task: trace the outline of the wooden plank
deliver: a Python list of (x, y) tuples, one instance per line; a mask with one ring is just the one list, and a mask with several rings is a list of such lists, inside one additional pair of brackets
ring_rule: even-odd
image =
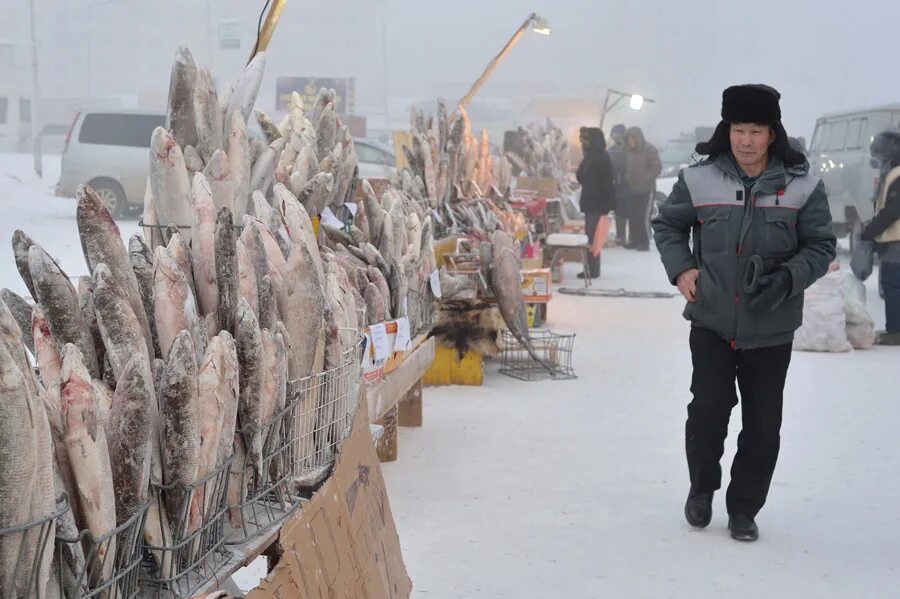
[(399, 410), (397, 404), (389, 412), (376, 423), (384, 427), (384, 433), (381, 435), (376, 443), (376, 452), (380, 462), (391, 462), (396, 460), (398, 456), (398, 414)]
[(398, 425), (405, 427), (421, 427), (423, 423), (422, 396), (422, 382), (420, 379), (401, 399), (399, 403)]
[(435, 352), (434, 339), (430, 338), (419, 343), (417, 347), (411, 352), (397, 369), (386, 375), (383, 379), (367, 384), (366, 395), (370, 423), (375, 423), (382, 418), (392, 409), (397, 406), (400, 399), (420, 380), (433, 361)]

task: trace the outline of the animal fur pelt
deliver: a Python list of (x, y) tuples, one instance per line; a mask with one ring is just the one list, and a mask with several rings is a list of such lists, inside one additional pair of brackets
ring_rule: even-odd
[(500, 352), (497, 343), (498, 334), (503, 322), (498, 307), (479, 300), (448, 300), (440, 303), (435, 314), (435, 322), (428, 337), (435, 337), (442, 347), (456, 350), (460, 360), (467, 351), (471, 350), (483, 355), (496, 355)]

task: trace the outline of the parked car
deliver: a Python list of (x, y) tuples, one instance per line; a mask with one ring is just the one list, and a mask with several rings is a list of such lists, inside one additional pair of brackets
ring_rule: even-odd
[(873, 198), (879, 172), (870, 163), (869, 146), (874, 136), (885, 128), (900, 125), (900, 103), (875, 108), (842, 112), (824, 115), (818, 119), (808, 153), (812, 173), (821, 177), (826, 185), (836, 234), (841, 236), (850, 234), (851, 245), (854, 245), (863, 224), (874, 216)]
[(164, 124), (165, 117), (162, 113), (142, 110), (104, 109), (96, 111), (85, 109), (76, 115), (66, 139), (61, 159), (61, 173), (56, 189), (57, 196), (73, 197), (78, 186), (86, 182), (93, 187), (114, 217), (142, 209), (147, 178), (149, 174), (149, 150), (152, 133), (155, 128)]
[[(61, 162), (61, 175), (56, 187), (57, 196), (74, 197), (78, 185), (89, 183), (102, 199), (114, 217), (130, 213), (139, 213), (143, 207), (146, 183), (149, 172), (149, 148), (153, 130), (165, 123), (164, 113), (142, 110), (114, 109), (83, 110), (77, 114), (65, 139)], [(384, 178), (395, 171), (394, 155), (390, 148), (374, 140), (356, 139), (354, 143), (359, 162), (359, 176), (365, 178)], [(254, 119), (248, 130), (248, 136), (263, 138)]]
[(387, 178), (396, 171), (396, 161), (394, 153), (390, 147), (375, 140), (364, 138), (354, 138), (354, 147), (357, 155), (359, 172), (358, 177), (362, 179)]
[(695, 148), (698, 142), (709, 140), (715, 129), (711, 127), (696, 127), (692, 134), (685, 133), (663, 145), (660, 150), (660, 158), (662, 169), (657, 181), (656, 201), (658, 205), (665, 200), (671, 193), (680, 171), (704, 158), (696, 153)]

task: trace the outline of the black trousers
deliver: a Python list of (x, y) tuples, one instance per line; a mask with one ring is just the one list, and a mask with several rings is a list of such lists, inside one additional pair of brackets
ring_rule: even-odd
[(628, 196), (626, 190), (616, 190), (617, 198), (615, 214), (616, 240), (619, 245), (626, 245), (628, 242), (628, 222), (629, 218), (628, 205)]
[[(591, 212), (587, 212), (585, 215), (585, 231), (589, 241), (589, 245), (593, 244), (597, 224), (600, 218), (605, 213)], [(600, 276), (600, 256), (595, 256), (589, 254), (588, 262), (590, 267), (590, 274), (595, 277)]]
[(754, 518), (765, 503), (779, 451), (784, 386), (791, 357), (792, 344), (749, 350), (732, 350), (730, 343), (708, 329), (692, 327), (690, 338), (693, 366), (692, 392), (694, 400), (689, 404), (686, 428), (686, 449), (692, 492), (713, 492), (721, 487), (721, 463), (731, 410), (738, 402), (735, 380), (740, 390), (741, 400), (742, 428), (737, 441), (737, 452), (731, 468), (731, 482), (725, 495), (729, 515), (743, 514)]
[(628, 218), (629, 233), (628, 240), (628, 246), (638, 249), (644, 249), (649, 248), (650, 240), (650, 201), (654, 194), (649, 193), (631, 194), (628, 198), (627, 203), (629, 215)]

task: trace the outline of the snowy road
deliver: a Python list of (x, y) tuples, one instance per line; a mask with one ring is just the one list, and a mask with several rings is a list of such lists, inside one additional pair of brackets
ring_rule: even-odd
[[(900, 364), (900, 349), (884, 348), (850, 354), (819, 355), (795, 353), (786, 396), (782, 451), (768, 505), (760, 515), (761, 541), (752, 545), (737, 544), (727, 537), (723, 493), (716, 497), (714, 522), (705, 532), (690, 531), (681, 514), (688, 483), (683, 454), (683, 426), (690, 374), (686, 324), (680, 317), (681, 301), (578, 298), (557, 294), (551, 306), (550, 327), (559, 332), (577, 332), (574, 364), (579, 377), (576, 381), (524, 383), (490, 372), (483, 387), (426, 389), (423, 429), (401, 429), (400, 461), (384, 466), (390, 498), (416, 597), (446, 598), (481, 597), (547, 598), (638, 597), (893, 597), (900, 586), (900, 486), (896, 423), (900, 418), (899, 388), (884, 377)], [(72, 278), (86, 273), (75, 223), (75, 201), (52, 196), (59, 165), (48, 157), (44, 181), (29, 174), (29, 156), (0, 154), (0, 285), (24, 292), (9, 245), (13, 230), (20, 227), (57, 257)], [(610, 250), (605, 254), (602, 287), (668, 291), (657, 255)], [(882, 328), (885, 316), (872, 279), (868, 283), (871, 313)], [(736, 410), (724, 465), (730, 464), (740, 414)], [(125, 238), (138, 229), (134, 220), (119, 222)]]
[[(900, 349), (883, 348), (846, 354), (794, 354), (786, 395), (781, 455), (767, 506), (758, 518), (762, 536), (757, 544), (737, 544), (727, 534), (723, 491), (715, 497), (713, 524), (703, 532), (690, 529), (681, 513), (689, 484), (682, 443), (690, 374), (687, 323), (680, 318), (681, 300), (579, 298), (557, 294), (550, 305), (550, 328), (560, 332), (578, 332), (575, 348), (576, 381), (525, 383), (490, 372), (483, 387), (427, 388), (422, 429), (401, 429), (399, 461), (384, 466), (391, 503), (416, 597), (448, 598), (481, 597), (547, 598), (642, 597), (893, 597), (900, 585), (900, 487), (896, 424), (900, 417), (897, 383), (884, 378), (900, 364)], [(669, 289), (656, 255), (610, 250), (604, 256), (602, 287), (659, 290)], [(870, 310), (881, 328), (885, 314), (872, 278), (869, 283)], [(727, 474), (741, 420), (736, 409), (723, 465)]]

